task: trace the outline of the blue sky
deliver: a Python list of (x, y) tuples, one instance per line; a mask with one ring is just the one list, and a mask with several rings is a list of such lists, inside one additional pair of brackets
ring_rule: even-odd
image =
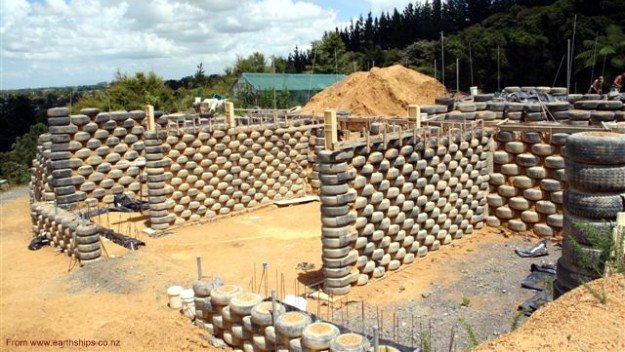
[(208, 73), (220, 73), (240, 56), (246, 56), (257, 50), (269, 55), (287, 55), (297, 45), (306, 49), (312, 40), (319, 39), (324, 31), (346, 24), (353, 18), (371, 11), (375, 14), (391, 10), (396, 6), (402, 9), (409, 1), (395, 0), (147, 0), (0, 0), (0, 88), (4, 89), (92, 84), (112, 80), (117, 70), (128, 73), (153, 70), (166, 79), (182, 77), (193, 73), (197, 64), (202, 62)]

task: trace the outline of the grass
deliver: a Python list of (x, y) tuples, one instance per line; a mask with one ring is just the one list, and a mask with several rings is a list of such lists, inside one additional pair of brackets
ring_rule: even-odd
[(471, 301), (469, 297), (463, 296), (460, 305), (462, 307), (469, 307), (471, 305)]
[(462, 317), (460, 317), (459, 320), (463, 327), (467, 333), (468, 337), (467, 346), (468, 350), (474, 349), (476, 347), (480, 344), (480, 342), (475, 333), (472, 326)]
[(514, 315), (510, 330), (510, 331), (514, 331), (515, 329), (519, 327), (521, 320), (522, 317), (527, 313), (531, 312), (531, 309), (527, 308), (524, 309), (519, 311)]
[[(587, 222), (577, 221), (573, 225), (583, 232), (592, 248), (599, 250), (602, 257), (598, 260), (585, 253), (583, 247), (574, 238), (569, 237), (574, 251), (579, 259), (581, 267), (600, 277), (603, 277), (619, 273), (625, 273), (625, 234), (620, 234), (620, 238), (617, 242), (612, 233), (612, 226), (604, 226), (604, 231), (598, 230)], [(581, 283), (587, 291), (594, 297), (603, 304), (607, 304), (607, 295), (603, 289), (599, 290), (590, 286), (586, 281)]]
[(419, 333), (420, 343), (421, 343), (420, 347), (423, 352), (432, 352), (432, 337), (430, 332), (426, 330), (424, 330)]

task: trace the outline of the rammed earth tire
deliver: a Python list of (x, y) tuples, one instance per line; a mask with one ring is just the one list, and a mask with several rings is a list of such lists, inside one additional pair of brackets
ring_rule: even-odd
[(614, 193), (605, 193), (585, 192), (579, 191), (573, 188), (569, 188), (564, 191), (564, 208), (571, 214), (580, 217), (590, 219), (614, 219), (617, 215), (617, 213), (625, 211), (625, 193), (618, 194)]
[[(254, 306), (251, 311), (251, 318), (253, 323), (262, 326), (268, 326), (273, 324), (273, 317), (272, 313), (273, 309), (272, 301), (265, 301)], [(285, 307), (281, 303), (276, 303), (276, 315), (279, 316), (285, 313), (286, 311)]]
[(596, 242), (595, 238), (599, 238), (602, 242), (612, 237), (613, 222), (605, 221), (593, 221), (577, 217), (565, 212), (563, 223), (563, 233), (568, 236), (570, 236), (575, 239), (579, 244), (590, 245), (594, 242)]
[(340, 334), (339, 329), (335, 325), (323, 322), (318, 322), (309, 325), (304, 328), (302, 332), (302, 342), (303, 346), (312, 350), (324, 350), (328, 349), (332, 340)]
[[(583, 191), (594, 192), (612, 192), (616, 193), (625, 191), (625, 165), (599, 165), (587, 164), (575, 162), (567, 159), (565, 169), (569, 186)], [(570, 155), (569, 151), (567, 149), (567, 155)]]
[(556, 278), (557, 282), (561, 284), (564, 288), (572, 289), (577, 287), (583, 284), (599, 278), (599, 275), (591, 275), (580, 268), (578, 268), (571, 264), (567, 262), (565, 258), (560, 258), (557, 263), (557, 273)]
[(210, 294), (212, 303), (216, 305), (220, 305), (224, 306), (228, 305), (231, 299), (238, 294), (243, 293), (241, 287), (233, 285), (222, 285), (224, 286), (217, 287), (212, 290)]
[(604, 165), (612, 165), (625, 164), (625, 135), (621, 134), (606, 132), (582, 132), (570, 136), (566, 142), (567, 159), (580, 163)]
[(262, 302), (262, 298), (260, 295), (253, 293), (245, 292), (232, 297), (229, 303), (232, 312), (237, 314), (241, 316), (250, 315), (252, 310), (254, 306)]
[(346, 333), (336, 336), (330, 343), (329, 347), (331, 352), (357, 352), (368, 351), (370, 347), (369, 341), (363, 336), (358, 334), (352, 333)]
[(312, 323), (311, 317), (307, 314), (302, 312), (297, 311), (293, 311), (282, 314), (278, 317), (275, 322), (276, 331), (281, 335), (286, 337), (290, 339), (300, 337), (304, 328)]
[(580, 244), (567, 235), (562, 243), (562, 257), (565, 258), (567, 262), (585, 270), (586, 272), (600, 276), (604, 271), (606, 259), (608, 257), (608, 253), (606, 253), (602, 250), (589, 245)]

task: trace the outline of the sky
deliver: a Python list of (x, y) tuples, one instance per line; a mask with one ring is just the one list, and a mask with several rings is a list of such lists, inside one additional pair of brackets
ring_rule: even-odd
[(0, 0), (0, 89), (47, 87), (90, 84), (112, 80), (116, 71), (132, 74), (139, 71), (154, 71), (165, 79), (177, 79), (193, 74), (201, 61), (207, 74), (223, 73), (224, 69), (232, 65), (238, 56), (246, 56), (256, 51), (262, 52), (268, 57), (272, 55), (287, 55), (296, 47), (309, 48), (311, 41), (319, 39), (323, 32), (347, 24), (351, 19), (368, 12), (392, 11), (394, 7), (401, 9), (411, 1), (397, 0)]

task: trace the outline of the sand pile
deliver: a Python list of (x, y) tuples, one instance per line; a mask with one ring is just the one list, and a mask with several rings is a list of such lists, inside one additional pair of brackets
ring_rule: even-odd
[(321, 113), (327, 109), (343, 110), (350, 111), (352, 115), (369, 116), (407, 116), (408, 104), (418, 104), (422, 105), (433, 104), (436, 97), (445, 95), (445, 88), (439, 81), (431, 77), (399, 65), (395, 65), (387, 68), (374, 68), (368, 72), (359, 72), (349, 75), (346, 79), (327, 88), (314, 96), (303, 110), (309, 112)]
[(531, 316), (529, 320), (517, 330), (481, 345), (473, 351), (625, 351), (625, 330), (623, 326), (625, 319), (625, 274), (611, 277), (590, 282), (590, 286), (600, 293), (605, 293), (608, 301), (604, 305), (584, 287), (580, 287), (564, 295), (559, 299), (546, 305)]

